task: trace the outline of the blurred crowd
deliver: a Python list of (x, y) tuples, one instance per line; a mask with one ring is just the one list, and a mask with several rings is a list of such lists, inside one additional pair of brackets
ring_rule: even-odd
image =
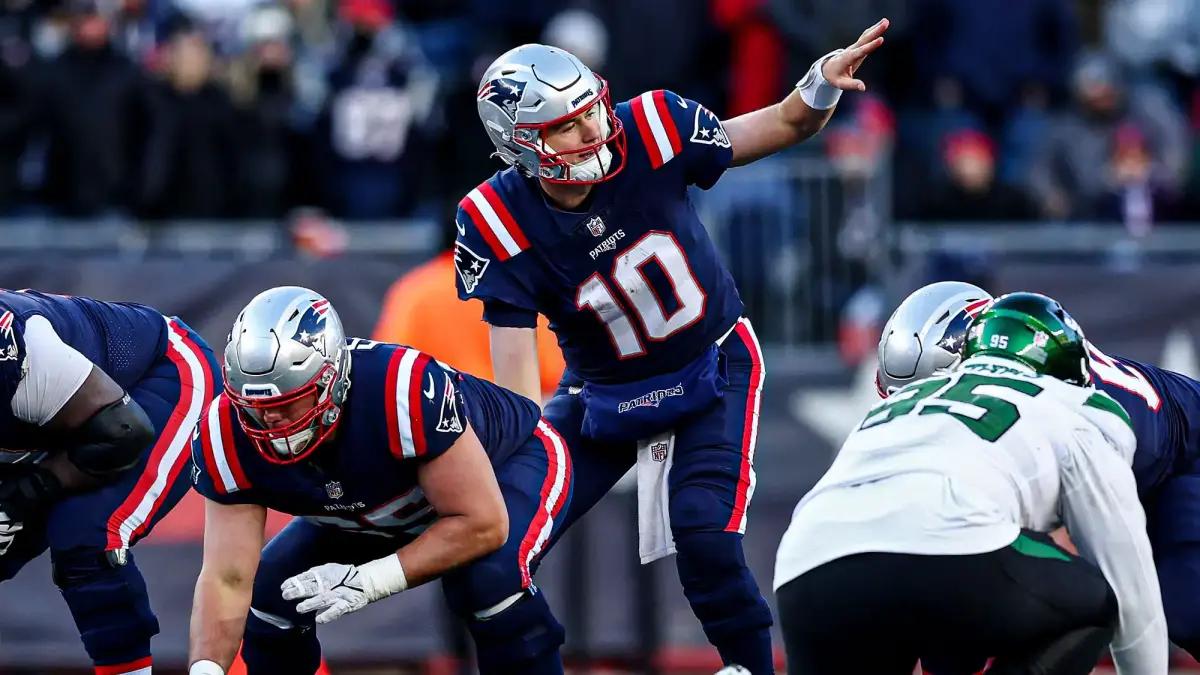
[(482, 68), (502, 50), (528, 40), (568, 47), (609, 79), (618, 101), (652, 88), (669, 87), (730, 116), (770, 104), (782, 97), (816, 57), (853, 39), (882, 15), (894, 21), (885, 49), (865, 67), (870, 93), (847, 97), (828, 131), (798, 152), (828, 156), (838, 165), (891, 171), (896, 217), (932, 220), (1119, 220), (1137, 231), (1160, 221), (1197, 219), (1200, 178), (1200, 0), (635, 0), (0, 0), (0, 215), (133, 216), (144, 219), (280, 218), (316, 210), (347, 221), (442, 216), (456, 198), (498, 167), (476, 117), (474, 95)]

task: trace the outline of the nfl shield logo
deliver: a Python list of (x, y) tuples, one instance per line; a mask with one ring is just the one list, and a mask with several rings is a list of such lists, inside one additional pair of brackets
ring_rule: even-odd
[(332, 499), (340, 499), (344, 493), (340, 481), (331, 481), (325, 484), (325, 489), (329, 498)]
[(606, 226), (602, 219), (598, 216), (595, 216), (588, 221), (586, 225), (589, 231), (592, 235), (597, 237), (602, 235), (606, 231)]
[(1049, 336), (1045, 333), (1040, 331), (1034, 334), (1033, 341), (1034, 346), (1040, 348), (1044, 348), (1047, 344), (1049, 340)]
[(656, 462), (664, 462), (667, 458), (669, 443), (665, 441), (651, 444), (649, 449), (652, 460)]

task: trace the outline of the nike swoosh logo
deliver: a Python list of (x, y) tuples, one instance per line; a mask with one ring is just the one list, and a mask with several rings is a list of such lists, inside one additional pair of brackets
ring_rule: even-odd
[(426, 398), (432, 400), (434, 396), (435, 389), (432, 374), (427, 374), (428, 380), (428, 385), (427, 389), (423, 392)]
[(687, 109), (688, 105), (686, 101), (681, 97), (679, 97), (677, 102), (682, 108)]
[(455, 220), (455, 224), (459, 235), (464, 236), (466, 235), (466, 231), (465, 226), (460, 223), (459, 221)]

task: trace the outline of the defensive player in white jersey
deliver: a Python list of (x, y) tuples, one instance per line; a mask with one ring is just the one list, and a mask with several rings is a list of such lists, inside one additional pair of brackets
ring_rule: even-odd
[[(1109, 642), (1120, 674), (1161, 675), (1167, 673), (1168, 641), (1154, 563), (1130, 464), (1136, 442), (1126, 413), (1112, 398), (1092, 387), (1083, 333), (1057, 302), (1037, 294), (1019, 293), (1001, 297), (972, 321), (958, 369), (908, 384), (872, 409), (848, 439), (830, 470), (798, 505), (777, 555), (775, 583), (790, 669), (812, 675), (839, 673), (908, 674), (922, 653), (996, 655), (990, 673), (1088, 674)], [(1043, 534), (1065, 523), (1082, 557), (1065, 552)]]

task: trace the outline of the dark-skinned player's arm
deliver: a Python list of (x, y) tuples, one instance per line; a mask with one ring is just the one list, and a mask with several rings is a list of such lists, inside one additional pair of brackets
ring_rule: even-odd
[(722, 122), (732, 147), (732, 165), (738, 166), (750, 163), (798, 143), (819, 132), (830, 118), (841, 91), (866, 91), (866, 84), (854, 76), (866, 57), (880, 47), (884, 40), (882, 36), (891, 23), (885, 18), (864, 31), (853, 45), (834, 52), (817, 61), (797, 86), (781, 102)]
[(43, 451), (47, 454), (41, 462), (6, 466), (0, 476), (0, 509), (14, 520), (21, 521), (59, 499), (63, 494), (89, 489), (111, 482), (137, 463), (146, 447), (153, 442), (155, 432), (152, 424), (144, 411), (116, 382), (79, 352), (63, 341), (44, 317), (34, 316), (27, 321), (24, 329), (21, 379), (11, 400), (14, 417), (40, 427), (47, 433), (42, 447), (10, 449)]
[(467, 425), (463, 433), (448, 450), (430, 461), (420, 464), (417, 472), (418, 484), (438, 516), (431, 526), (395, 554), (357, 566), (334, 563), (320, 565), (285, 581), (281, 588), (285, 600), (302, 600), (297, 607), (298, 612), (317, 612), (317, 623), (327, 623), (380, 599), (434, 579), (449, 571), (499, 549), (507, 541), (509, 524), (505, 504), (488, 457), (473, 430)]
[(223, 675), (233, 661), (239, 648), (252, 598), (253, 582), (263, 545), (266, 508), (252, 504), (222, 504), (206, 499), (203, 563), (196, 585), (190, 624), (189, 657), (190, 675)]

